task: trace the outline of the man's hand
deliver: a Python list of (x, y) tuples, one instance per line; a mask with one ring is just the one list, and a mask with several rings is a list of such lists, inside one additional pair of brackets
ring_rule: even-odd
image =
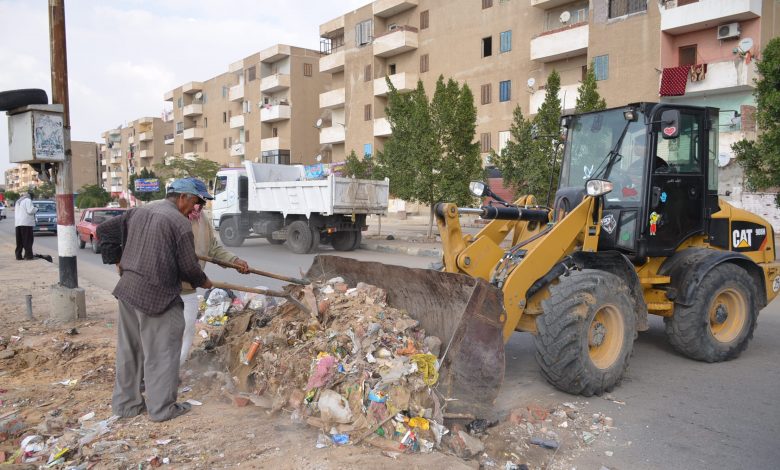
[(248, 274), (249, 272), (249, 266), (247, 262), (246, 261), (239, 258), (237, 258), (232, 262), (237, 265), (236, 270), (243, 274)]
[(211, 280), (207, 278), (206, 282), (201, 286), (199, 286), (205, 289), (209, 289), (213, 288), (213, 285)]

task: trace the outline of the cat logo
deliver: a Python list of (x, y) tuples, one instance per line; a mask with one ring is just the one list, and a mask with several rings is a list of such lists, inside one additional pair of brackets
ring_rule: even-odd
[(753, 229), (743, 229), (741, 230), (737, 229), (733, 230), (732, 237), (732, 244), (734, 248), (750, 248), (752, 245), (752, 239)]

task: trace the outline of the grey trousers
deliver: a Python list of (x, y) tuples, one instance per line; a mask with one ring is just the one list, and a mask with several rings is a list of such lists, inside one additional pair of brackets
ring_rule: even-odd
[[(150, 316), (119, 299), (118, 337), (116, 359), (116, 377), (112, 401), (113, 414), (123, 417), (132, 417), (142, 413), (146, 409), (152, 421), (164, 421), (182, 414), (182, 409), (176, 403), (179, 376), (179, 360), (185, 324), (181, 302), (176, 303), (160, 316)], [(142, 380), (145, 384), (146, 399), (142, 396), (141, 387)]]

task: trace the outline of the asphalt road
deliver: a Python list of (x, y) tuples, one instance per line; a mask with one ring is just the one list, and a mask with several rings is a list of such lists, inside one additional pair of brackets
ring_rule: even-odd
[[(617, 429), (613, 434), (616, 440), (600, 439), (592, 445), (593, 451), (584, 454), (572, 463), (577, 469), (599, 469), (602, 464), (611, 469), (780, 469), (780, 302), (776, 301), (761, 312), (757, 328), (749, 348), (736, 360), (725, 363), (707, 364), (690, 360), (675, 353), (665, 339), (662, 320), (652, 317), (650, 331), (639, 334), (629, 368), (622, 384), (611, 395), (623, 405), (597, 397), (586, 399), (563, 394), (547, 384), (540, 375), (533, 357), (533, 344), (529, 334), (515, 334), (507, 345), (507, 370), (504, 385), (497, 401), (497, 408), (503, 413), (532, 401), (545, 400), (552, 402), (587, 401), (588, 412), (603, 412), (614, 418)], [(271, 246), (265, 240), (257, 239), (231, 250), (257, 268), (297, 277), (310, 266), (313, 255), (295, 255), (282, 246)], [(79, 275), (110, 290), (118, 278), (112, 267), (102, 265), (99, 256), (83, 249), (79, 254)], [(359, 250), (348, 255), (356, 258), (415, 267), (427, 267), (432, 259)], [(278, 288), (280, 282), (252, 276), (248, 278), (232, 271), (210, 266), (206, 271), (212, 279)], [(56, 255), (56, 237), (51, 235), (36, 236), (34, 249)], [(14, 220), (10, 217), (0, 223), (0, 236), (12, 242)], [(614, 452), (610, 458), (604, 451)], [(323, 252), (332, 250), (322, 246)]]

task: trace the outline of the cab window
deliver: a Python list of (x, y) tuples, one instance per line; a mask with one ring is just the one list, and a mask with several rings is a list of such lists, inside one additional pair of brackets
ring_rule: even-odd
[(214, 187), (214, 193), (217, 194), (224, 192), (227, 188), (227, 176), (217, 176), (215, 180)]
[(701, 173), (701, 162), (699, 158), (700, 135), (698, 117), (693, 114), (681, 113), (679, 125), (679, 137), (675, 139), (663, 139), (662, 130), (657, 131), (656, 141), (657, 145), (656, 156), (666, 163), (667, 167), (653, 165), (656, 173)]

